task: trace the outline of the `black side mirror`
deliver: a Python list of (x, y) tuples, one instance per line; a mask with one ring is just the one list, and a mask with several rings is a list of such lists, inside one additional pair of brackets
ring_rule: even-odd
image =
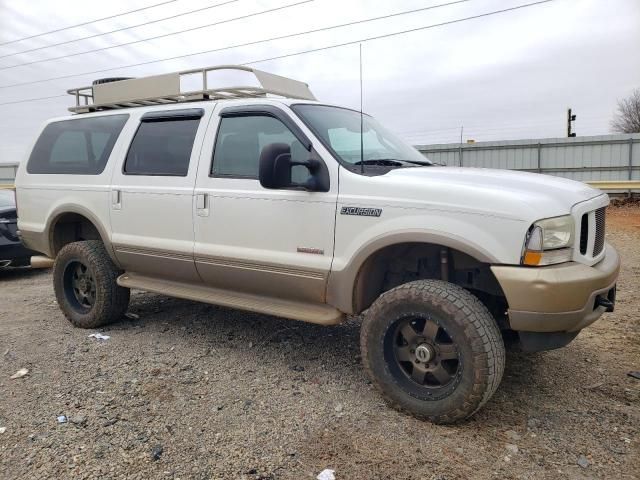
[[(282, 143), (273, 143), (265, 146), (262, 150), (259, 161), (259, 180), (262, 187), (270, 189), (299, 188), (311, 191), (329, 191), (329, 176), (325, 165), (321, 160), (313, 158), (303, 161), (293, 161), (291, 157), (290, 145)], [(310, 177), (305, 183), (292, 183), (291, 172), (293, 166), (304, 166), (310, 171)]]

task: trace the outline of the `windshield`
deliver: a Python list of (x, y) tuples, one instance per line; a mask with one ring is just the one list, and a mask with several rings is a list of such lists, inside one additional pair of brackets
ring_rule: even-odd
[(362, 116), (362, 155), (361, 151), (361, 113), (343, 108), (312, 104), (298, 104), (291, 107), (332, 152), (345, 164), (353, 166), (364, 164), (389, 167), (404, 166), (432, 165), (430, 161), (415, 149), (378, 123), (375, 119), (367, 115)]

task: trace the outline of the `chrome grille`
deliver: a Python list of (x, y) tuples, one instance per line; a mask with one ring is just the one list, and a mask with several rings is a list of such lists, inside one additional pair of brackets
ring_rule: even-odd
[(606, 207), (599, 208), (595, 212), (595, 239), (593, 253), (594, 258), (601, 253), (604, 247), (605, 235), (605, 229)]

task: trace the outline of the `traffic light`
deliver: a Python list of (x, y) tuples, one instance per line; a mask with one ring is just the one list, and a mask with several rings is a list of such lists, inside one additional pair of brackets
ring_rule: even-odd
[(572, 115), (572, 109), (568, 107), (567, 114), (567, 137), (576, 137), (576, 133), (574, 131), (572, 134), (572, 122), (576, 120), (576, 115)]

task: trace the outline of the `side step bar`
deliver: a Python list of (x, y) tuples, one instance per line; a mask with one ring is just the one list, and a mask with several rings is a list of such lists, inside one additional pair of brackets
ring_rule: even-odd
[(293, 301), (245, 293), (236, 292), (199, 285), (156, 279), (133, 273), (124, 273), (116, 280), (120, 286), (152, 292), (185, 299), (249, 311), (266, 314), (323, 325), (335, 325), (341, 323), (344, 319), (344, 313), (328, 305)]

